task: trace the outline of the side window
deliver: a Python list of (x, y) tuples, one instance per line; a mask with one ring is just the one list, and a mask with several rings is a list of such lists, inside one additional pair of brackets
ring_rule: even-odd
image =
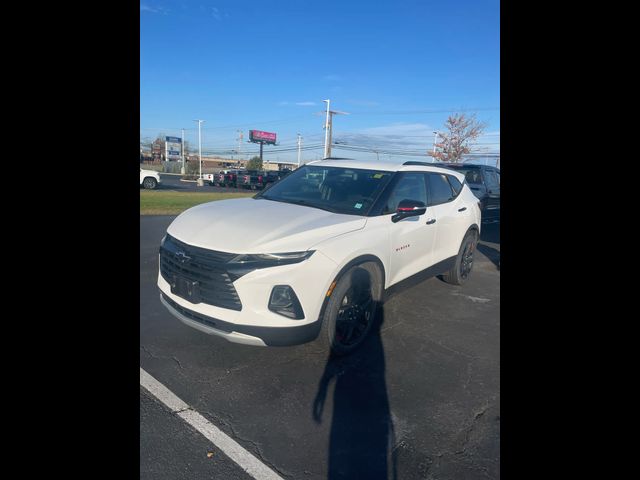
[(466, 173), (466, 180), (468, 183), (475, 184), (481, 184), (483, 183), (482, 176), (479, 168), (474, 168), (469, 170)]
[(430, 197), (430, 205), (437, 205), (448, 202), (454, 198), (454, 194), (450, 185), (447, 179), (447, 175), (436, 173), (429, 173), (428, 178)]
[(427, 205), (427, 196), (424, 178), (424, 173), (403, 173), (397, 184), (394, 187), (388, 198), (382, 214), (395, 213), (399, 203), (403, 200), (411, 200), (420, 201)]
[(460, 181), (455, 177), (451, 175), (447, 175), (447, 178), (454, 192), (454, 197), (457, 197), (462, 189), (462, 185)]
[(495, 172), (493, 171), (486, 171), (485, 173), (486, 183), (488, 188), (497, 188), (499, 187), (499, 183), (498, 178)]

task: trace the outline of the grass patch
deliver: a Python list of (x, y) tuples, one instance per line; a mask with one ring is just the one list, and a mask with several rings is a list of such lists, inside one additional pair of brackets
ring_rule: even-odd
[(206, 193), (194, 192), (184, 192), (153, 190), (140, 190), (140, 215), (176, 215), (187, 209), (196, 205), (208, 202), (227, 199), (248, 197), (253, 196), (256, 192), (248, 193), (230, 193), (210, 192)]

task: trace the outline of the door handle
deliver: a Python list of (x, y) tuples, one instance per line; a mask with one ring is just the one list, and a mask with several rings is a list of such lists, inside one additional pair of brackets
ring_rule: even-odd
[(434, 218), (435, 219), (431, 219), (426, 222), (427, 226), (428, 225), (436, 223), (436, 219)]
[(463, 207), (459, 209), (458, 208), (458, 212), (462, 212), (466, 210), (467, 208), (468, 207)]

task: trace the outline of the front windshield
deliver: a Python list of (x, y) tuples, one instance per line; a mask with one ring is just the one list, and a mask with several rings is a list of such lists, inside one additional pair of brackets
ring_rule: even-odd
[(365, 216), (369, 210), (390, 179), (393, 172), (335, 167), (327, 167), (307, 165), (296, 170), (264, 192), (255, 197), (259, 198), (302, 205), (318, 208), (336, 213), (358, 215)]

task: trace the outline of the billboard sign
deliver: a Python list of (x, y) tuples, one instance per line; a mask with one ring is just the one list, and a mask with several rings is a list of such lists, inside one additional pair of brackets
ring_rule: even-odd
[(250, 138), (250, 142), (262, 142), (266, 144), (276, 144), (276, 133), (267, 132), (256, 130), (249, 130)]
[(177, 137), (173, 137), (167, 136), (165, 139), (165, 160), (181, 160), (182, 144), (181, 138)]

